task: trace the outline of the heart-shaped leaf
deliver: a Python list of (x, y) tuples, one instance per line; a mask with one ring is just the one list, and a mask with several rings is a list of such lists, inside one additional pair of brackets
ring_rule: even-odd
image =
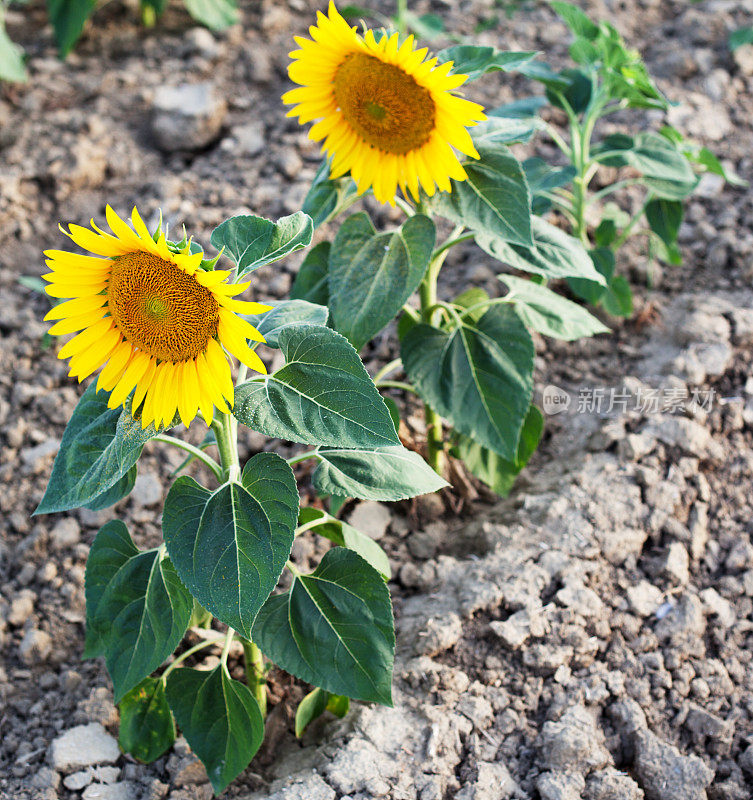
[(435, 240), (435, 226), (428, 217), (418, 214), (411, 217), (396, 231), (377, 234), (367, 214), (359, 213), (348, 218), (339, 229), (332, 246), (329, 261), (329, 304), (334, 328), (345, 336), (358, 351), (395, 317), (411, 294), (418, 288), (430, 260)]
[(224, 249), (225, 253), (231, 257), (236, 264), (239, 277), (264, 265), (278, 260), (289, 254), (310, 244), (313, 234), (313, 225), (310, 217), (302, 212), (297, 212), (292, 215), (280, 218), (277, 222), (253, 215), (241, 215), (233, 217), (220, 224), (211, 234), (211, 243), (218, 250)]
[(179, 575), (197, 601), (219, 619), (249, 638), (252, 623), (262, 605), (276, 585), (291, 550), (298, 513), (298, 490), (292, 471), (283, 459), (272, 453), (260, 453), (247, 462), (240, 483), (227, 483), (212, 493), (187, 476), (179, 477), (170, 489), (163, 512), (163, 532), (168, 551)]
[(452, 73), (460, 73), (468, 76), (468, 82), (475, 80), (488, 72), (499, 71), (509, 72), (517, 69), (530, 61), (537, 55), (536, 51), (501, 51), (489, 46), (465, 45), (456, 45), (440, 51), (437, 55), (438, 63), (453, 62)]
[(271, 310), (259, 315), (246, 315), (245, 317), (265, 338), (265, 345), (272, 347), (279, 347), (279, 335), (282, 330), (292, 325), (307, 324), (324, 326), (327, 322), (330, 310), (325, 306), (299, 299), (291, 299), (275, 304)]
[(149, 763), (160, 757), (175, 741), (175, 727), (174, 720), (166, 699), (163, 680), (147, 677), (123, 697), (119, 705), (120, 716), (119, 743), (121, 749), (143, 763)]
[(356, 193), (357, 189), (355, 184), (349, 176), (333, 180), (330, 179), (329, 159), (324, 159), (320, 165), (302, 205), (302, 211), (311, 217), (315, 228), (323, 224), (342, 201)]
[(269, 436), (302, 443), (374, 448), (387, 445), (398, 445), (399, 441), (387, 407), (366, 371), (357, 353), (344, 337), (329, 328), (304, 324), (287, 327), (280, 331), (278, 341), (287, 363), (273, 375), (258, 376), (236, 388), (233, 414), (240, 422)]
[(103, 652), (113, 684), (116, 702), (160, 665), (173, 651), (186, 631), (192, 608), (192, 599), (179, 579), (170, 561), (159, 548), (146, 551), (136, 549), (124, 524), (118, 520), (103, 527), (93, 543), (87, 564), (86, 581), (87, 609), (87, 619), (93, 640), (92, 649)]
[(327, 306), (329, 297), (328, 281), (329, 257), (331, 243), (324, 240), (308, 251), (304, 260), (299, 269), (290, 292), (290, 299), (305, 300), (309, 302)]
[(511, 461), (516, 454), (521, 428), (530, 403), (533, 386), (533, 341), (519, 317), (510, 306), (497, 305), (490, 307), (478, 321), (466, 316), (461, 324), (450, 332), (421, 323), (407, 333), (402, 342), (402, 357), (406, 371), (423, 398), (458, 430)]
[(290, 590), (283, 594), (270, 597), (260, 612), (253, 629), (253, 639), (272, 661), (296, 677), (335, 694), (391, 705), (391, 678), (395, 643), (390, 596), (382, 577), (357, 554), (345, 548), (333, 548), (326, 553), (314, 573), (307, 575), (296, 575)]
[(236, 776), (246, 768), (262, 743), (264, 736), (264, 721), (257, 702), (246, 685), (230, 678), (225, 666), (221, 664), (211, 671), (180, 668), (171, 673), (167, 680), (167, 700), (178, 724), (191, 748), (204, 765), (215, 793), (219, 795)]

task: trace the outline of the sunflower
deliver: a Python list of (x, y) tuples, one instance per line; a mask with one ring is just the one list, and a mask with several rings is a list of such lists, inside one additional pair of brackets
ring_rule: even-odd
[(42, 277), (50, 283), (45, 289), (51, 297), (67, 299), (49, 311), (44, 320), (56, 320), (49, 332), (57, 336), (79, 332), (58, 352), (61, 359), (70, 358), (70, 375), (81, 381), (102, 366), (96, 387), (111, 392), (108, 404), (111, 409), (123, 405), (132, 392), (134, 413), (142, 403), (141, 426), (171, 424), (177, 411), (186, 427), (199, 411), (210, 425), (215, 407), (226, 413), (233, 404), (233, 385), (227, 352), (258, 373), (267, 369), (246, 341), (264, 342), (262, 335), (237, 313), (254, 314), (269, 310), (271, 306), (236, 299), (251, 283), (228, 283), (229, 271), (199, 269), (204, 254), (190, 252), (190, 244), (179, 247), (167, 242), (161, 226), (152, 237), (135, 207), (131, 216), (133, 229), (107, 205), (106, 219), (114, 235), (104, 232), (92, 222), (92, 230), (73, 224), (67, 234), (76, 245), (95, 255), (85, 255), (58, 250), (45, 251), (50, 272)]
[(481, 106), (451, 93), (468, 79), (464, 74), (450, 74), (453, 62), (437, 65), (437, 58), (426, 59), (428, 49), (415, 50), (412, 34), (400, 44), (398, 32), (377, 40), (372, 29), (359, 36), (330, 2), (328, 17), (318, 12), (318, 25), (310, 27), (311, 40), (295, 36), (299, 49), (290, 53), (289, 77), (300, 86), (284, 94), (282, 102), (295, 106), (287, 115), (298, 117), (301, 124), (316, 120), (308, 135), (312, 140), (324, 139), (323, 150), (333, 157), (330, 176), (336, 179), (349, 171), (361, 194), (371, 186), (377, 201), (393, 204), (398, 185), (418, 200), (419, 183), (430, 197), (438, 186), (441, 191), (450, 191), (450, 178), (464, 181), (466, 174), (453, 148), (469, 156), (479, 158), (467, 129), (486, 119)]

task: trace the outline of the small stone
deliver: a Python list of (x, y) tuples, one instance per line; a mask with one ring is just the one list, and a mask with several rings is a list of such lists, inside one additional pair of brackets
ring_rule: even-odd
[(584, 777), (579, 773), (557, 772), (544, 772), (536, 779), (536, 788), (542, 800), (582, 800), (585, 781)]
[(556, 600), (562, 605), (580, 615), (586, 618), (597, 617), (603, 613), (603, 603), (597, 594), (592, 590), (582, 585), (566, 585), (555, 594)]
[(605, 770), (591, 774), (587, 779), (584, 800), (644, 800), (644, 793), (630, 776), (611, 767), (607, 767)]
[(27, 468), (32, 469), (38, 466), (41, 461), (56, 453), (59, 449), (60, 445), (60, 440), (55, 438), (49, 438), (39, 444), (30, 448), (24, 448), (20, 453), (21, 459), (23, 463)]
[(570, 707), (557, 721), (546, 721), (542, 727), (538, 743), (540, 761), (544, 769), (583, 772), (602, 767), (609, 763), (610, 756), (603, 743), (603, 736), (596, 726), (594, 718), (585, 707), (578, 705)]
[(7, 619), (8, 623), (17, 627), (21, 627), (33, 614), (36, 597), (36, 593), (28, 589), (23, 589), (12, 599)]
[(700, 597), (709, 612), (717, 616), (719, 624), (724, 628), (730, 628), (736, 623), (736, 614), (734, 608), (731, 603), (724, 598), (712, 587), (708, 587), (700, 593)]
[(706, 737), (723, 740), (729, 739), (732, 735), (734, 728), (732, 721), (726, 721), (717, 715), (692, 702), (688, 702), (687, 706), (688, 710), (687, 716), (685, 720), (685, 726), (698, 737)]
[(736, 64), (741, 73), (746, 76), (753, 76), (753, 44), (747, 43), (736, 48), (733, 53), (733, 57)]
[(183, 84), (174, 87), (160, 86), (156, 91), (153, 102), (152, 132), (159, 148), (166, 152), (199, 150), (211, 144), (219, 135), (226, 115), (227, 106), (223, 98), (218, 95), (211, 83)]
[(93, 772), (90, 768), (85, 770), (72, 773), (64, 778), (63, 783), (66, 788), (72, 791), (80, 791), (91, 783), (93, 779)]
[(131, 497), (136, 505), (143, 507), (148, 507), (156, 505), (162, 501), (162, 488), (158, 478), (153, 472), (146, 472), (138, 474), (131, 493)]
[(542, 674), (550, 674), (555, 672), (557, 668), (568, 663), (572, 659), (573, 653), (573, 648), (566, 645), (557, 645), (546, 643), (538, 643), (529, 647), (523, 654), (523, 662), (526, 666), (531, 668)]
[(688, 583), (690, 575), (689, 570), (689, 558), (688, 551), (682, 543), (676, 541), (671, 543), (661, 564), (661, 574), (667, 577), (676, 585), (682, 586)]
[(108, 785), (106, 784), (90, 784), (84, 791), (82, 796), (83, 800), (137, 800), (138, 796), (136, 787), (133, 783), (127, 782), (121, 782)]
[(705, 502), (696, 502), (692, 507), (689, 515), (688, 528), (690, 536), (690, 554), (693, 559), (697, 560), (702, 556), (707, 544), (709, 538), (708, 523), (708, 504)]
[(53, 548), (57, 550), (61, 550), (74, 547), (80, 541), (81, 531), (79, 523), (74, 517), (66, 517), (59, 520), (50, 532), (50, 538)]
[(284, 781), (282, 786), (276, 789), (277, 781), (273, 786), (274, 791), (253, 796), (259, 800), (335, 800), (336, 793), (317, 773), (312, 772), (299, 776), (295, 775)]
[(25, 664), (30, 665), (46, 661), (52, 651), (52, 640), (49, 634), (43, 631), (33, 628), (29, 628), (26, 632), (19, 646), (19, 653)]
[(739, 758), (739, 762), (742, 769), (750, 775), (753, 776), (753, 744), (750, 744), (743, 752)]
[(733, 544), (725, 560), (725, 566), (727, 570), (732, 571), (744, 570), (753, 567), (753, 546), (748, 539), (738, 539)]
[(202, 27), (195, 27), (188, 31), (185, 35), (184, 39), (187, 46), (202, 56), (210, 60), (216, 58), (220, 52), (220, 47), (217, 41), (210, 31)]
[(264, 127), (263, 123), (259, 122), (252, 122), (245, 125), (237, 127), (233, 129), (233, 135), (237, 143), (237, 149), (240, 154), (248, 156), (254, 156), (259, 154), (265, 149), (266, 143)]
[(636, 756), (634, 766), (635, 773), (649, 800), (706, 800), (706, 788), (712, 781), (714, 773), (695, 755), (684, 756), (673, 746), (661, 740), (649, 730), (641, 730), (635, 736), (635, 750)]
[(497, 762), (482, 762), (477, 763), (477, 778), (466, 783), (462, 789), (455, 796), (455, 800), (504, 800), (517, 795), (518, 787), (504, 764)]
[(373, 501), (363, 501), (357, 505), (348, 517), (348, 523), (361, 532), (376, 540), (381, 539), (385, 534), (389, 526), (391, 519), (390, 511), (384, 504)]
[(382, 753), (368, 741), (363, 739), (351, 739), (348, 743), (337, 750), (332, 761), (323, 768), (323, 772), (332, 788), (342, 795), (362, 792), (368, 797), (382, 796), (389, 792), (389, 780), (398, 774), (399, 766), (398, 762)]
[(42, 766), (38, 770), (36, 774), (32, 777), (30, 782), (32, 787), (40, 790), (48, 789), (57, 790), (60, 784), (60, 775), (55, 771), (46, 766)]
[(655, 613), (662, 601), (663, 594), (659, 588), (642, 579), (638, 584), (628, 587), (626, 594), (630, 610), (639, 615), (645, 617), (650, 616)]
[(482, 697), (469, 694), (462, 695), (456, 707), (457, 711), (462, 714), (472, 722), (477, 730), (483, 730), (487, 728), (491, 725), (493, 719), (494, 713), (493, 709), (489, 701)]
[(525, 609), (521, 609), (513, 614), (505, 621), (495, 620), (489, 623), (489, 627), (492, 633), (499, 637), (502, 641), (509, 649), (514, 650), (522, 646), (528, 640), (530, 633), (530, 627), (528, 611)]
[(694, 595), (684, 594), (674, 607), (670, 607), (667, 613), (658, 622), (655, 629), (655, 633), (660, 641), (667, 641), (675, 645), (681, 645), (692, 639), (702, 636), (706, 628), (706, 622), (703, 611), (703, 606), (700, 599)]
[(96, 722), (85, 725), (81, 725), (70, 729), (54, 740), (51, 745), (51, 760), (53, 767), (59, 771), (67, 772), (81, 768), (106, 763), (112, 763), (118, 760), (120, 754), (117, 742), (104, 728), (101, 724)]
[(407, 540), (408, 549), (413, 557), (419, 559), (432, 559), (436, 554), (438, 543), (437, 539), (432, 530), (426, 530), (419, 530), (410, 534)]
[(460, 640), (463, 630), (460, 617), (454, 613), (450, 613), (439, 619), (431, 618), (426, 621), (413, 644), (413, 651), (415, 655), (421, 655), (434, 656), (451, 648)]
[(619, 443), (618, 447), (618, 451), (621, 457), (628, 461), (637, 462), (652, 452), (655, 448), (657, 444), (657, 438), (649, 431), (642, 431), (638, 433), (631, 433), (627, 434), (624, 440)]
[(646, 429), (651, 431), (656, 438), (668, 445), (678, 447), (686, 452), (701, 458), (709, 457), (720, 458), (723, 454), (719, 445), (712, 439), (710, 431), (694, 420), (683, 417), (664, 414), (649, 422)]

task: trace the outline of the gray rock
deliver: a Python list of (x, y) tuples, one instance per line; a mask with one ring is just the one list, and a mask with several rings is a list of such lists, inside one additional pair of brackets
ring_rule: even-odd
[(594, 591), (582, 585), (576, 584), (571, 584), (565, 586), (556, 593), (555, 598), (562, 605), (580, 615), (586, 618), (598, 617), (602, 614), (604, 609), (602, 601)]
[(750, 744), (743, 752), (739, 758), (739, 762), (742, 769), (752, 776), (753, 776), (753, 744)]
[(309, 774), (294, 775), (284, 781), (284, 785), (277, 788), (277, 784), (273, 785), (276, 790), (271, 793), (264, 792), (253, 796), (263, 800), (335, 800), (336, 793), (317, 773), (307, 773)]
[(736, 613), (732, 604), (723, 597), (713, 587), (708, 587), (700, 593), (700, 597), (709, 613), (716, 615), (719, 624), (724, 628), (730, 628), (736, 623)]
[(698, 737), (708, 737), (713, 739), (726, 740), (730, 739), (734, 729), (734, 725), (732, 721), (725, 720), (693, 702), (688, 702), (687, 707), (688, 712), (685, 721), (685, 726)]
[(431, 618), (426, 621), (422, 629), (418, 633), (413, 644), (413, 653), (418, 656), (422, 655), (433, 656), (445, 651), (454, 646), (460, 640), (463, 631), (460, 617), (454, 612), (440, 618)]
[(85, 767), (116, 762), (120, 754), (117, 742), (104, 728), (101, 724), (96, 722), (71, 728), (52, 742), (50, 754), (52, 764), (55, 769), (62, 772), (68, 772)]
[(660, 619), (655, 628), (655, 633), (660, 641), (668, 641), (674, 645), (681, 645), (692, 639), (702, 636), (706, 628), (706, 622), (701, 601), (698, 597), (690, 594), (682, 595), (676, 605), (670, 609), (667, 614)]
[(199, 150), (209, 145), (219, 136), (227, 111), (225, 100), (219, 96), (210, 82), (192, 84), (183, 84), (174, 87), (160, 86), (156, 91), (153, 102), (152, 131), (159, 148), (167, 152)]
[(50, 539), (52, 544), (55, 549), (60, 550), (70, 548), (76, 545), (80, 541), (81, 533), (81, 529), (78, 521), (73, 517), (66, 517), (59, 520), (50, 532)]
[(11, 601), (10, 607), (6, 618), (8, 623), (14, 626), (19, 627), (23, 626), (33, 613), (36, 599), (36, 593), (28, 589), (22, 589)]
[(52, 651), (52, 640), (49, 634), (35, 628), (30, 628), (26, 632), (19, 646), (19, 653), (21, 658), (26, 664), (30, 665), (46, 661)]
[(332, 761), (323, 770), (325, 776), (333, 788), (341, 794), (350, 794), (356, 792), (363, 792), (372, 797), (380, 797), (386, 795), (390, 788), (390, 781), (396, 777), (398, 770), (398, 763), (378, 750), (370, 742), (360, 739), (351, 739), (346, 745), (337, 751)]
[(565, 770), (579, 772), (584, 772), (603, 767), (610, 762), (610, 756), (603, 743), (603, 735), (597, 728), (593, 717), (585, 707), (577, 705), (568, 708), (558, 721), (546, 721), (542, 727), (538, 744), (541, 765), (545, 769), (556, 771)]
[(720, 459), (723, 454), (720, 446), (712, 439), (710, 431), (694, 420), (683, 417), (664, 414), (650, 420), (646, 429), (651, 431), (659, 440), (671, 446), (675, 446), (687, 452), (700, 458), (711, 457)]
[(529, 613), (527, 609), (522, 609), (512, 614), (507, 620), (494, 620), (489, 623), (489, 627), (492, 633), (500, 638), (507, 648), (513, 650), (520, 648), (527, 640), (531, 634), (530, 625)]
[(143, 507), (149, 507), (154, 506), (161, 502), (162, 498), (162, 488), (158, 476), (151, 472), (146, 472), (138, 474), (131, 493), (131, 497), (136, 505)]
[(60, 446), (60, 440), (55, 438), (49, 438), (35, 446), (21, 450), (20, 454), (22, 462), (27, 468), (32, 469), (38, 467), (42, 461), (50, 457), (58, 451)]
[(651, 616), (655, 612), (662, 602), (663, 594), (659, 588), (642, 579), (638, 584), (628, 587), (626, 594), (627, 600), (631, 611), (641, 616)]
[(746, 76), (753, 76), (753, 44), (743, 44), (733, 52), (733, 57), (736, 64), (741, 73)]
[(692, 507), (689, 515), (688, 526), (690, 538), (690, 554), (693, 559), (697, 560), (702, 556), (707, 544), (709, 538), (708, 523), (708, 504), (704, 502), (696, 502)]
[(725, 561), (725, 566), (727, 570), (733, 571), (744, 570), (753, 567), (753, 545), (747, 538), (740, 538), (735, 541), (730, 549)]
[(684, 756), (673, 746), (663, 741), (650, 731), (643, 730), (636, 733), (634, 770), (640, 784), (644, 790), (647, 800), (706, 800), (706, 788), (712, 781), (714, 774), (696, 755)]
[(582, 800), (582, 796), (585, 786), (585, 780), (583, 776), (577, 773), (557, 772), (544, 772), (537, 778), (536, 787), (542, 800)]
[(384, 504), (373, 501), (361, 501), (348, 516), (348, 523), (361, 532), (376, 540), (381, 539), (386, 532), (391, 520), (391, 515), (389, 510)]
[(198, 54), (210, 60), (216, 58), (220, 52), (220, 45), (210, 31), (202, 27), (195, 27), (188, 31), (184, 37), (185, 44)]
[(88, 770), (77, 771), (66, 776), (63, 781), (64, 786), (71, 791), (80, 791), (90, 784), (93, 780), (94, 776), (93, 770), (87, 769)]
[(32, 787), (38, 789), (50, 789), (57, 790), (60, 784), (60, 776), (57, 772), (46, 766), (42, 766), (38, 770), (36, 774), (31, 778), (30, 782)]
[(630, 776), (611, 767), (591, 775), (587, 778), (585, 791), (584, 800), (644, 800), (645, 794)]
[(83, 800), (138, 800), (138, 793), (136, 785), (130, 782), (120, 782), (112, 784), (90, 784), (84, 791), (82, 796)]
[(569, 663), (573, 656), (573, 648), (568, 645), (558, 645), (544, 642), (535, 644), (527, 648), (523, 654), (523, 663), (541, 674), (549, 674), (554, 672), (560, 667)]
[(515, 796), (518, 791), (518, 786), (503, 763), (495, 762), (478, 762), (477, 767), (477, 777), (465, 785), (455, 796), (455, 800), (503, 800)]
[(239, 152), (248, 156), (254, 156), (259, 154), (265, 150), (266, 143), (264, 126), (262, 122), (251, 122), (233, 129), (233, 135), (236, 140)]
[(661, 574), (667, 577), (676, 585), (683, 586), (688, 583), (690, 575), (689, 570), (689, 557), (686, 547), (681, 543), (676, 541), (671, 543), (661, 563)]

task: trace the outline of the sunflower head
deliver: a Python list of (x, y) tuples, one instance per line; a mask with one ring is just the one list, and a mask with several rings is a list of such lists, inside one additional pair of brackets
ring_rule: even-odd
[(418, 198), (419, 184), (429, 196), (437, 190), (450, 191), (450, 179), (463, 180), (466, 174), (453, 148), (471, 157), (479, 157), (467, 129), (485, 119), (482, 107), (452, 93), (468, 79), (465, 75), (451, 74), (452, 61), (438, 65), (436, 58), (427, 59), (427, 48), (415, 49), (413, 35), (400, 42), (397, 33), (377, 39), (372, 29), (359, 36), (331, 3), (327, 17), (319, 11), (317, 25), (310, 28), (311, 39), (295, 37), (300, 49), (291, 52), (290, 78), (301, 86), (284, 94), (283, 101), (294, 106), (287, 115), (298, 117), (301, 124), (316, 120), (308, 135), (312, 140), (324, 140), (323, 149), (332, 157), (331, 178), (350, 173), (361, 194), (371, 187), (378, 201), (393, 203), (398, 187)]
[(236, 299), (249, 285), (228, 282), (229, 271), (202, 269), (203, 252), (191, 253), (190, 242), (169, 243), (160, 227), (152, 237), (135, 207), (131, 215), (132, 228), (108, 206), (105, 212), (112, 234), (100, 230), (92, 220), (92, 230), (71, 224), (67, 236), (93, 256), (57, 250), (46, 251), (48, 293), (51, 297), (65, 300), (50, 311), (44, 319), (56, 321), (49, 332), (55, 335), (77, 334), (59, 351), (59, 359), (70, 358), (70, 375), (81, 381), (101, 367), (97, 387), (110, 391), (109, 407), (122, 406), (133, 391), (133, 409), (141, 408), (142, 427), (171, 423), (177, 412), (187, 426), (199, 411), (209, 425), (216, 407), (226, 413), (233, 404), (233, 385), (228, 353), (252, 369), (266, 373), (264, 364), (246, 341), (264, 342), (260, 333), (237, 313), (258, 314), (272, 307)]

